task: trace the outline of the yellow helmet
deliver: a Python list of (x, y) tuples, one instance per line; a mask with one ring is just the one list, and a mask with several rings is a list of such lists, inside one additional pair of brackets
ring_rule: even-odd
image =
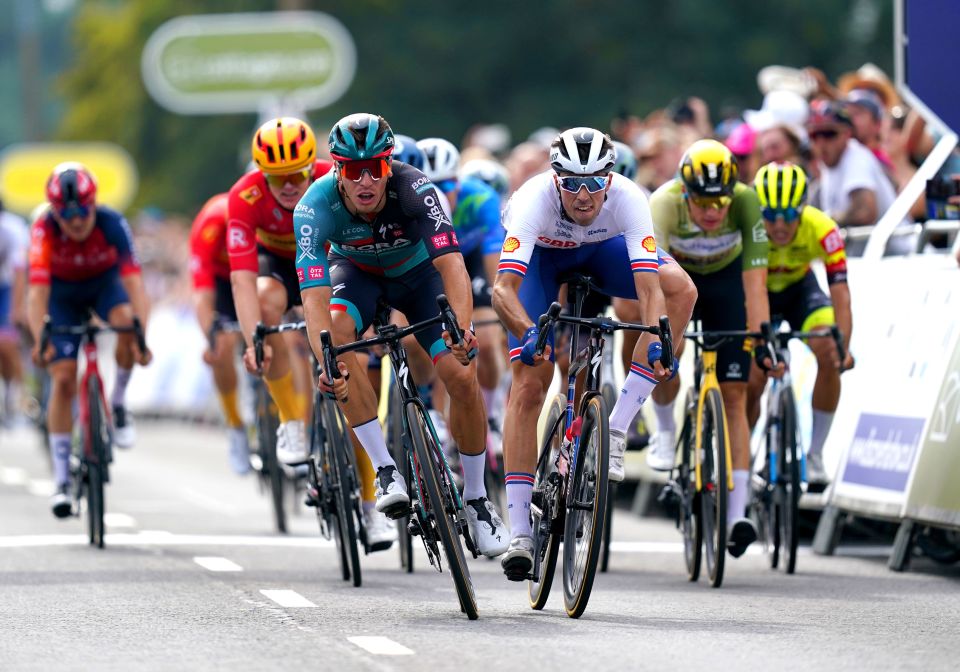
[(798, 210), (805, 202), (807, 191), (807, 176), (802, 168), (792, 163), (771, 162), (760, 168), (755, 177), (754, 185), (756, 190), (761, 209), (768, 210), (784, 215), (788, 221), (795, 219)]
[(312, 166), (316, 158), (316, 139), (313, 131), (307, 123), (291, 116), (271, 119), (259, 127), (252, 140), (252, 154), (253, 162), (263, 173), (282, 175), (295, 173)]
[(730, 150), (720, 142), (708, 138), (694, 142), (682, 156), (679, 168), (680, 177), (688, 193), (694, 196), (706, 197), (727, 196), (732, 195), (739, 173), (738, 165)]

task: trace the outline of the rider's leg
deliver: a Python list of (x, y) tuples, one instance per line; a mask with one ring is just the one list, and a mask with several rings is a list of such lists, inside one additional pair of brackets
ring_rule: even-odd
[(477, 378), (475, 361), (465, 367), (452, 356), (448, 354), (440, 354), (436, 364), (438, 378), (442, 381), (450, 397), (449, 428), (460, 452), (464, 473), (464, 499), (468, 501), (486, 496), (484, 481), (485, 457), (487, 423), (486, 412)]
[(49, 447), (53, 463), (54, 481), (56, 486), (60, 487), (69, 484), (69, 457), (71, 450), (71, 435), (73, 420), (73, 401), (77, 392), (77, 363), (75, 358), (65, 357), (55, 361), (48, 366), (51, 383), (47, 419), (49, 434)]
[[(125, 407), (125, 395), (135, 361), (134, 348), (136, 337), (132, 332), (118, 333), (115, 356), (117, 367), (115, 382), (111, 397), (111, 404), (114, 408)], [(130, 327), (133, 322), (133, 311), (130, 303), (123, 303), (113, 307), (109, 312), (108, 317), (109, 324), (114, 327)]]
[(813, 390), (812, 401), (813, 425), (809, 454), (822, 454), (823, 447), (839, 402), (841, 387), (841, 379), (840, 374), (834, 364), (835, 350), (835, 343), (830, 339), (818, 338), (809, 340), (808, 344), (816, 357), (818, 368)]
[(239, 337), (239, 333), (219, 332), (217, 336), (212, 355), (211, 366), (214, 381), (220, 400), (227, 426), (232, 429), (243, 428), (243, 423), (238, 398), (238, 381), (235, 363), (235, 356)]
[[(728, 529), (732, 529), (733, 523), (739, 519), (744, 518), (748, 501), (750, 460), (749, 449), (749, 431), (746, 413), (747, 384), (743, 382), (724, 381), (720, 383), (727, 423), (732, 460), (734, 488), (729, 494), (727, 516)], [(718, 459), (726, 459), (722, 456)]]
[[(271, 396), (277, 406), (281, 423), (302, 420), (302, 410), (297, 394), (290, 364), (290, 355), (286, 342), (280, 334), (272, 334), (266, 338), (266, 343), (270, 345), (272, 350), (272, 359), (264, 379)], [(257, 289), (262, 319), (265, 325), (272, 326), (279, 325), (288, 305), (287, 290), (281, 282), (272, 277), (260, 276), (257, 280)]]

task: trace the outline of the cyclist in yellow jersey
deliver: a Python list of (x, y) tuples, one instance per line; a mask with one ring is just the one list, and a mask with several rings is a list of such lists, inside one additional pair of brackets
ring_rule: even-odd
[[(837, 324), (843, 333), (846, 357), (842, 368), (851, 368), (854, 362), (849, 350), (852, 321), (850, 293), (847, 283), (847, 267), (844, 243), (836, 222), (817, 208), (805, 204), (807, 192), (807, 177), (802, 168), (793, 164), (772, 162), (759, 169), (754, 183), (770, 243), (767, 284), (771, 313), (775, 319), (785, 319), (794, 330), (809, 331)], [(827, 483), (821, 452), (841, 395), (840, 364), (835, 346), (830, 339), (811, 339), (807, 344), (816, 356), (818, 367), (813, 393), (813, 428), (807, 459), (807, 475), (809, 483)], [(755, 371), (750, 380), (750, 419), (753, 424), (759, 413), (759, 399), (764, 383), (763, 377)], [(830, 292), (829, 298), (822, 290), (811, 268), (811, 262), (818, 259), (824, 263)]]
[[(699, 140), (689, 147), (681, 160), (678, 178), (660, 187), (649, 200), (658, 244), (672, 255), (697, 286), (698, 296), (693, 316), (700, 319), (704, 330), (759, 330), (761, 323), (770, 319), (766, 288), (768, 243), (755, 191), (738, 181), (738, 164), (729, 149), (715, 140)], [(727, 515), (728, 551), (734, 557), (739, 557), (757, 537), (756, 526), (745, 514), (749, 491), (749, 427), (747, 417), (747, 384), (752, 366), (750, 353), (767, 368), (771, 364), (766, 347), (757, 347), (743, 339), (731, 339), (717, 349), (717, 372), (727, 418), (731, 446), (734, 488), (730, 493)], [(652, 394), (658, 429), (647, 455), (647, 463), (655, 469), (672, 470), (675, 460), (673, 405), (679, 390), (679, 377), (658, 384)]]

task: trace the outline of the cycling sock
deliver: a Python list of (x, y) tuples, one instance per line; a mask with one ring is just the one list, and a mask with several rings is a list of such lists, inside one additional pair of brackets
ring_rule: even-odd
[(737, 520), (745, 516), (749, 493), (749, 470), (733, 470), (733, 474), (734, 490), (730, 491), (728, 497), (727, 524), (728, 528), (727, 533), (729, 534), (732, 524)]
[(484, 481), (484, 471), (486, 467), (486, 453), (481, 453), (477, 455), (467, 455), (460, 452), (460, 458), (464, 476), (464, 488), (462, 496), (464, 501), (469, 501), (483, 497), (487, 494)]
[(375, 502), (375, 490), (374, 485), (375, 473), (370, 459), (361, 446), (354, 449), (357, 470), (360, 483), (361, 499), (366, 504)]
[(243, 427), (243, 421), (239, 410), (237, 389), (225, 392), (219, 392), (219, 395), (227, 426), (235, 429)]
[(653, 408), (657, 421), (657, 425), (658, 431), (666, 431), (675, 432), (676, 426), (674, 415), (674, 401), (662, 405), (654, 400), (652, 402)]
[(124, 407), (125, 394), (128, 383), (132, 374), (132, 369), (127, 368), (123, 368), (117, 365), (115, 383), (111, 397), (111, 404), (115, 407)]
[(383, 466), (397, 466), (386, 446), (382, 428), (376, 416), (370, 420), (360, 425), (353, 427), (354, 432), (371, 461), (374, 468), (378, 472)]
[(624, 385), (609, 418), (609, 426), (611, 431), (615, 430), (625, 434), (631, 422), (656, 385), (656, 380), (651, 369), (636, 362), (632, 362), (630, 371), (625, 380)]
[(823, 447), (833, 421), (834, 413), (813, 409), (812, 414), (812, 429), (810, 445), (808, 454), (822, 454)]
[(272, 398), (277, 406), (281, 423), (293, 420), (303, 420), (293, 380), (292, 371), (288, 371), (284, 376), (275, 379), (263, 378)]
[(303, 392), (297, 391), (296, 394), (297, 407), (298, 407), (297, 417), (302, 419), (306, 422), (310, 422), (310, 418), (307, 417), (307, 411), (309, 407), (309, 400), (307, 394)]
[(49, 433), (49, 446), (52, 459), (55, 484), (59, 487), (69, 483), (69, 458), (71, 450), (71, 437), (70, 433)]
[(362, 501), (362, 508), (364, 515), (370, 515), (375, 509), (375, 501)]
[(534, 478), (533, 474), (521, 472), (508, 472), (505, 477), (506, 490), (508, 502), (508, 513), (512, 537), (525, 536), (531, 536), (530, 515), (530, 507)]

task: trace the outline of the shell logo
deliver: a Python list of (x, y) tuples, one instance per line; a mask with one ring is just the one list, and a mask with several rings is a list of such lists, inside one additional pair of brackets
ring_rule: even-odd
[(652, 236), (648, 236), (643, 239), (642, 243), (642, 247), (648, 252), (652, 253), (656, 252), (657, 248), (657, 244), (655, 238)]
[(502, 250), (509, 253), (516, 251), (520, 246), (520, 242), (517, 238), (513, 237), (508, 237), (504, 242)]

